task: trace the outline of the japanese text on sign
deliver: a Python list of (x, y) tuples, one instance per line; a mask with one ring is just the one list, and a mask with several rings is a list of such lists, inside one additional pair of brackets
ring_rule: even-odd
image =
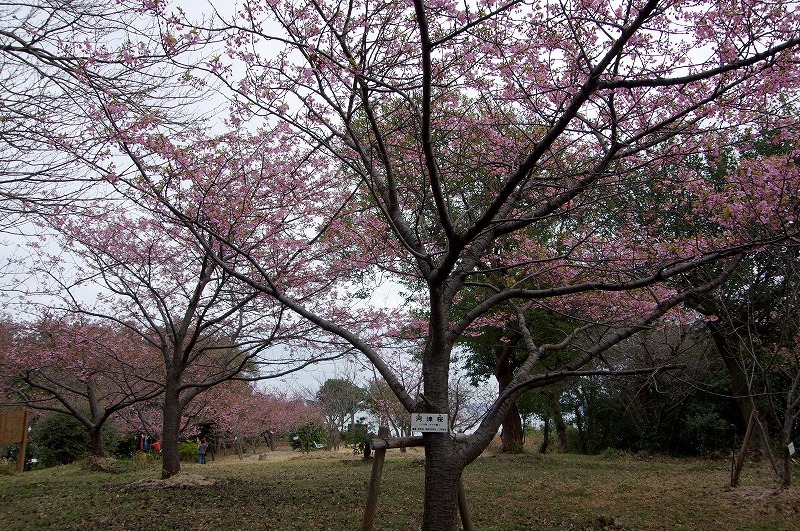
[(415, 413), (411, 415), (411, 428), (413, 432), (443, 432), (445, 433), (449, 431), (448, 414), (424, 413)]

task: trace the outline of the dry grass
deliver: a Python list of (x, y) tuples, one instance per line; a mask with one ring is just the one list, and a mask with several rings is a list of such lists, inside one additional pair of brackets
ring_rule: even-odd
[[(359, 528), (371, 464), (346, 452), (319, 452), (306, 456), (286, 451), (261, 454), (240, 460), (235, 456), (222, 457), (206, 465), (185, 464), (181, 475), (167, 483), (157, 481), (158, 462), (146, 469), (112, 473), (90, 470), (74, 465), (30, 472), (17, 477), (0, 477), (0, 529), (192, 529), (346, 530)], [(728, 488), (728, 465), (725, 461), (645, 459), (622, 455), (607, 459), (601, 457), (551, 454), (544, 456), (528, 454), (506, 455), (486, 454), (466, 470), (465, 483), (476, 529), (484, 530), (627, 529), (631, 530), (734, 529), (795, 530), (800, 519), (800, 489), (777, 490), (770, 472), (758, 464), (747, 464), (740, 489)], [(406, 454), (390, 450), (384, 473), (375, 529), (398, 531), (418, 529), (422, 505), (423, 453), (411, 448)]]

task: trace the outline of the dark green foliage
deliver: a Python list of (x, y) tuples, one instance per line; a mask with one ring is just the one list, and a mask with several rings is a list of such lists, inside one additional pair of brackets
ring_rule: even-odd
[(735, 402), (725, 394), (730, 385), (726, 373), (721, 370), (712, 377), (704, 381), (702, 389), (695, 389), (687, 394), (680, 393), (675, 382), (688, 380), (693, 376), (683, 372), (661, 377), (658, 381), (616, 378), (586, 379), (579, 380), (563, 401), (578, 400), (576, 404), (569, 404), (565, 411), (574, 406), (581, 407), (581, 424), (578, 428), (574, 419), (569, 434), (569, 451), (584, 451), (590, 453), (600, 453), (609, 448), (631, 452), (664, 453), (686, 456), (704, 456), (730, 449), (736, 433), (744, 430)]
[(184, 462), (192, 462), (197, 461), (198, 457), (198, 446), (195, 442), (189, 441), (181, 441), (179, 447), (180, 460)]
[(716, 411), (696, 406), (685, 417), (683, 425), (682, 442), (688, 452), (697, 455), (709, 455), (717, 451), (730, 447), (735, 431), (735, 425), (729, 420), (724, 418)]
[(324, 428), (312, 423), (293, 431), (288, 434), (288, 440), (293, 450), (299, 449), (304, 452), (309, 452), (327, 444), (326, 437), (326, 432)]
[(101, 430), (103, 435), (104, 445), (106, 455), (120, 456), (120, 443), (122, 445), (123, 437), (115, 426), (108, 422), (103, 424)]
[(347, 430), (342, 432), (341, 436), (343, 443), (353, 448), (354, 452), (357, 454), (363, 454), (367, 441), (371, 438), (375, 436), (375, 434), (370, 432), (368, 425), (361, 422), (349, 425)]
[(138, 437), (134, 434), (129, 434), (123, 437), (120, 437), (112, 453), (117, 457), (126, 458), (132, 457), (138, 448)]
[(34, 449), (34, 456), (39, 459), (39, 466), (46, 467), (70, 463), (88, 454), (90, 443), (89, 433), (83, 425), (74, 417), (56, 413), (49, 413), (33, 421), (30, 436), (30, 442)]
[(317, 392), (316, 399), (322, 408), (330, 429), (337, 429), (344, 432), (345, 427), (359, 409), (360, 405), (366, 397), (364, 390), (349, 380), (340, 378), (332, 378), (325, 381)]
[[(32, 423), (30, 435), (30, 449), (27, 453), (38, 459), (40, 468), (70, 463), (87, 455), (91, 446), (90, 436), (87, 428), (73, 416), (52, 412), (37, 419)], [(127, 457), (131, 454), (120, 454), (119, 446), (122, 440), (117, 429), (109, 423), (104, 423), (101, 429), (106, 454)]]

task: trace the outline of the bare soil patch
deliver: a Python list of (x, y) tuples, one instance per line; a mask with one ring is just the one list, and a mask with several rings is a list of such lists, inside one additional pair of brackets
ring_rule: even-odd
[(212, 486), (218, 483), (218, 480), (208, 478), (193, 474), (180, 473), (176, 475), (164, 480), (157, 478), (145, 478), (115, 488), (122, 490), (147, 491), (159, 489), (193, 489)]
[(773, 486), (752, 485), (731, 488), (721, 495), (733, 506), (742, 505), (754, 508), (762, 514), (778, 513), (784, 515), (800, 515), (800, 493), (795, 489), (784, 489)]

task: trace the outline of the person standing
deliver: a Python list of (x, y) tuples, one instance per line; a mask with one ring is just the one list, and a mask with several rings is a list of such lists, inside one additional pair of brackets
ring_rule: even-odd
[(198, 445), (198, 462), (201, 464), (206, 464), (206, 454), (208, 447), (208, 443), (207, 445), (206, 439), (201, 439)]

